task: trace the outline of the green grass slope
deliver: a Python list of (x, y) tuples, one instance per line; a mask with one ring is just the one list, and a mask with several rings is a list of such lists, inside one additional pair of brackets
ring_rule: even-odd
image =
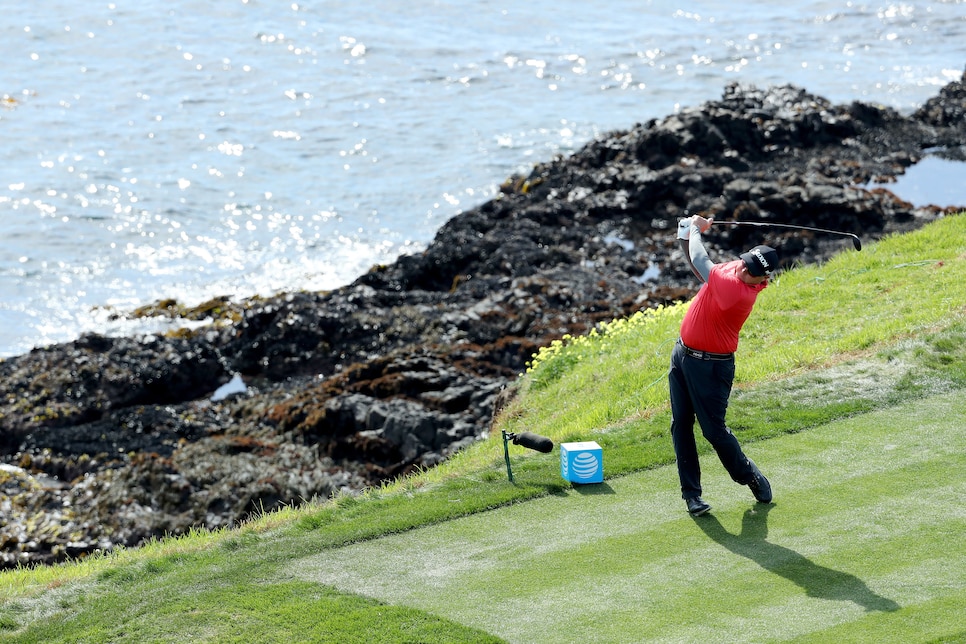
[(389, 604), (410, 606), (519, 642), (606, 642), (921, 641), (965, 632), (957, 607), (966, 606), (966, 505), (966, 400), (956, 391), (753, 445), (754, 456), (772, 478), (776, 496), (774, 504), (756, 504), (748, 489), (734, 485), (719, 466), (706, 466), (705, 487), (715, 510), (710, 515), (692, 519), (682, 510), (673, 467), (658, 468), (513, 506), (294, 560), (287, 571), (297, 578), (371, 596)]
[[(705, 497), (715, 506), (712, 515), (692, 520), (681, 502), (668, 434), (667, 361), (684, 310), (679, 306), (615, 322), (586, 337), (566, 339), (538, 355), (519, 383), (519, 396), (498, 418), (496, 434), (435, 469), (368, 493), (271, 513), (234, 530), (202, 531), (58, 567), (0, 572), (0, 642), (512, 642), (788, 641), (965, 642), (964, 500), (966, 473), (962, 393), (966, 385), (966, 217), (958, 216), (841, 255), (827, 264), (786, 272), (765, 290), (743, 336), (729, 423), (776, 488), (774, 505), (755, 504), (748, 490), (731, 482), (705, 446)], [(604, 449), (606, 481), (601, 485), (573, 486), (559, 478), (558, 451), (545, 455), (510, 446), (514, 483), (507, 476), (499, 430), (537, 432), (561, 440), (597, 440)]]

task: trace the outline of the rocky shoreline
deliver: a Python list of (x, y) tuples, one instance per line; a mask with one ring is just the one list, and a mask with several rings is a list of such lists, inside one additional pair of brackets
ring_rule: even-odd
[[(184, 325), (165, 335), (113, 338), (93, 334), (0, 362), (0, 566), (49, 563), (200, 526), (216, 529), (285, 504), (359, 490), (439, 462), (488, 433), (495, 402), (538, 348), (566, 334), (584, 334), (599, 322), (691, 297), (696, 286), (673, 239), (676, 222), (686, 211), (718, 218), (791, 223), (855, 232), (867, 240), (910, 229), (953, 212), (934, 207), (915, 208), (884, 188), (868, 189), (869, 181), (888, 182), (928, 153), (966, 162), (966, 75), (910, 115), (870, 104), (835, 105), (798, 87), (726, 87), (720, 100), (606, 135), (571, 155), (536, 165), (528, 175), (508, 178), (498, 197), (447, 221), (425, 252), (376, 267), (347, 286), (330, 292), (295, 292), (235, 301), (228, 297), (192, 307), (163, 300), (130, 315), (168, 317)], [(762, 240), (780, 249), (784, 265), (820, 261), (852, 246), (842, 239), (744, 227), (721, 227), (710, 238), (712, 256), (727, 258)], [(235, 393), (214, 395), (227, 382), (244, 383)]]

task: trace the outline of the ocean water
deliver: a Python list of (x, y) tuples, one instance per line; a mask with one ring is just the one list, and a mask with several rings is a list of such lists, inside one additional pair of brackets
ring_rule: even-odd
[(152, 330), (152, 323), (118, 321), (116, 313), (169, 296), (190, 304), (223, 294), (238, 297), (296, 289), (330, 289), (349, 282), (372, 266), (424, 248), (444, 221), (493, 197), (503, 179), (536, 163), (576, 149), (596, 136), (720, 97), (727, 83), (796, 84), (838, 103), (861, 99), (911, 112), (966, 68), (966, 5), (961, 0), (933, 2), (682, 2), (617, 0), (601, 5), (566, 0), (431, 2), (273, 2), (258, 0), (45, 1), (29, 3), (0, 0), (0, 134), (0, 356), (14, 355), (93, 330), (117, 334)]

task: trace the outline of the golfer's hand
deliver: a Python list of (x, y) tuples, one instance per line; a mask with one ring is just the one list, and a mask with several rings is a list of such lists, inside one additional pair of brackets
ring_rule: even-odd
[(713, 223), (713, 218), (706, 218), (699, 215), (694, 215), (692, 218), (691, 224), (698, 227), (698, 229), (702, 234), (706, 232), (710, 228)]

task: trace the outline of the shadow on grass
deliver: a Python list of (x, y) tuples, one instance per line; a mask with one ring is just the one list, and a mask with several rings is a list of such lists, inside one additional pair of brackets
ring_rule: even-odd
[(791, 549), (768, 542), (767, 516), (774, 505), (759, 504), (754, 508), (747, 510), (743, 516), (741, 533), (736, 535), (727, 531), (715, 517), (709, 514), (694, 518), (695, 523), (712, 539), (734, 553), (752, 560), (766, 570), (783, 577), (804, 589), (808, 596), (822, 599), (854, 602), (868, 611), (892, 612), (901, 608), (896, 602), (873, 592), (862, 580), (850, 574), (818, 565)]
[(616, 494), (615, 490), (608, 484), (606, 482), (602, 483), (590, 484), (582, 484), (572, 483), (570, 489), (584, 496), (609, 495)]

